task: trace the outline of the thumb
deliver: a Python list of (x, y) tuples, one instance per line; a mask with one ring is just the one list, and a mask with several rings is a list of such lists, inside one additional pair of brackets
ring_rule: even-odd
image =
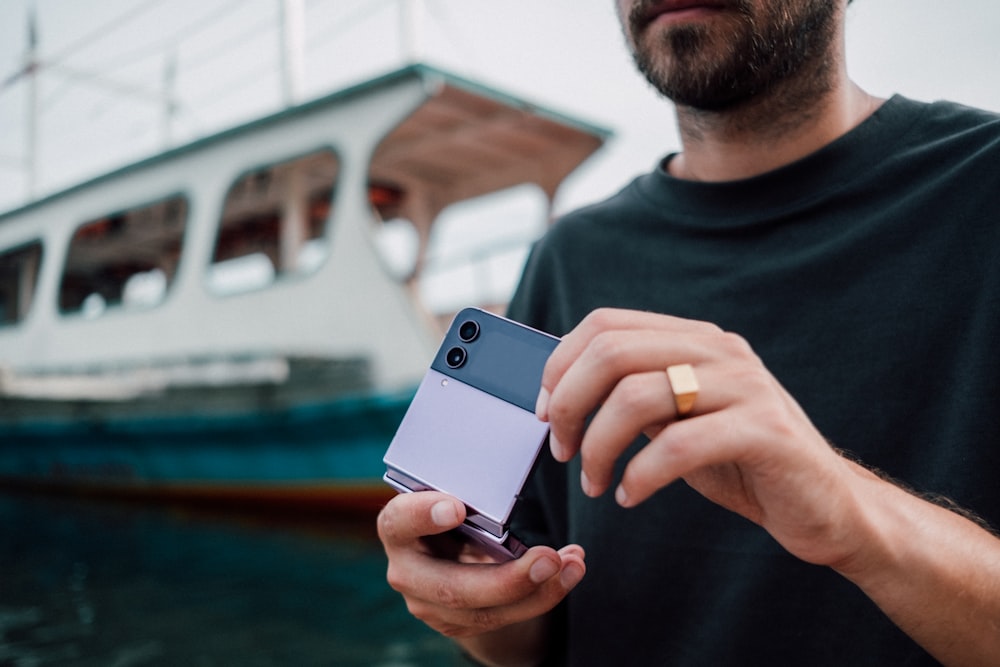
[(433, 491), (421, 491), (400, 494), (390, 500), (379, 514), (377, 524), (379, 537), (386, 546), (406, 544), (425, 536), (443, 533), (459, 526), (465, 519), (466, 511), (463, 503), (449, 495)]

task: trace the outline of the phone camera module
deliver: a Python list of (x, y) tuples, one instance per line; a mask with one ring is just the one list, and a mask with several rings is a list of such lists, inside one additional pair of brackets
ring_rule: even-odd
[(475, 320), (467, 320), (459, 327), (459, 337), (464, 342), (469, 343), (475, 340), (478, 336), (480, 332), (480, 326)]
[(453, 369), (458, 369), (465, 364), (467, 357), (467, 353), (465, 349), (459, 346), (455, 346), (448, 350), (445, 357), (445, 361), (448, 366)]

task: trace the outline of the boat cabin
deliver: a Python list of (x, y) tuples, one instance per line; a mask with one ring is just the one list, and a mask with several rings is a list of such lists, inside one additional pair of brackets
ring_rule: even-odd
[(441, 331), (427, 324), (430, 313), (420, 298), (436, 222), (445, 208), (530, 183), (549, 203), (566, 176), (603, 144), (607, 132), (430, 67), (417, 65), (161, 154), (0, 215), (0, 362), (8, 377), (80, 372), (100, 366), (148, 365), (157, 361), (247, 355), (367, 356), (378, 361), (378, 384), (412, 381)]
[[(381, 453), (440, 341), (448, 310), (475, 303), (429, 306), (424, 288), (431, 279), (448, 288), (464, 288), (470, 271), (452, 271), (436, 250), (447, 224), (474, 238), (481, 231), (459, 218), (447, 222), (449, 211), (475, 200), (483, 211), (505, 193), (530, 191), (543, 203), (532, 216), (503, 210), (496, 242), (459, 260), (473, 273), (488, 273), (499, 255), (522, 263), (528, 245), (546, 224), (552, 199), (565, 178), (601, 146), (608, 132), (434, 68), (417, 65), (159, 154), (0, 215), (0, 479), (121, 488), (253, 496), (358, 497), (358, 479), (381, 490)], [(507, 295), (492, 293), (485, 300), (500, 301)]]

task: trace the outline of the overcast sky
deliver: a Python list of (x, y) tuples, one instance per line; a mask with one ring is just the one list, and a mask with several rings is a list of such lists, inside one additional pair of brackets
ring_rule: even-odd
[[(38, 195), (159, 151), (166, 143), (160, 94), (169, 55), (176, 61), (175, 92), (180, 105), (169, 130), (173, 146), (276, 109), (281, 106), (276, 29), (279, 0), (36, 0), (39, 58), (46, 64), (39, 77)], [(606, 196), (678, 145), (671, 110), (633, 70), (614, 17), (612, 0), (422, 0), (418, 48), (425, 61), (614, 130), (615, 136), (606, 148), (566, 185), (556, 208), (565, 209)], [(1000, 78), (996, 72), (1000, 50), (1000, 4), (995, 0), (856, 0), (849, 17), (849, 65), (854, 78), (877, 95), (899, 92), (921, 100), (947, 98), (1000, 111)], [(398, 17), (400, 0), (306, 0), (305, 97), (313, 97), (402, 65), (406, 60)], [(27, 48), (27, 0), (0, 0), (0, 210), (24, 202), (27, 183), (20, 163), (25, 149), (26, 84), (7, 79), (19, 69)]]

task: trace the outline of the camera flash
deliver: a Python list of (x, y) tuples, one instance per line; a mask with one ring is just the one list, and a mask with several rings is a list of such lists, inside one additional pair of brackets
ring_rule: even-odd
[(448, 386), (448, 380), (446, 379), (442, 379), (441, 384), (442, 387), (444, 387)]

